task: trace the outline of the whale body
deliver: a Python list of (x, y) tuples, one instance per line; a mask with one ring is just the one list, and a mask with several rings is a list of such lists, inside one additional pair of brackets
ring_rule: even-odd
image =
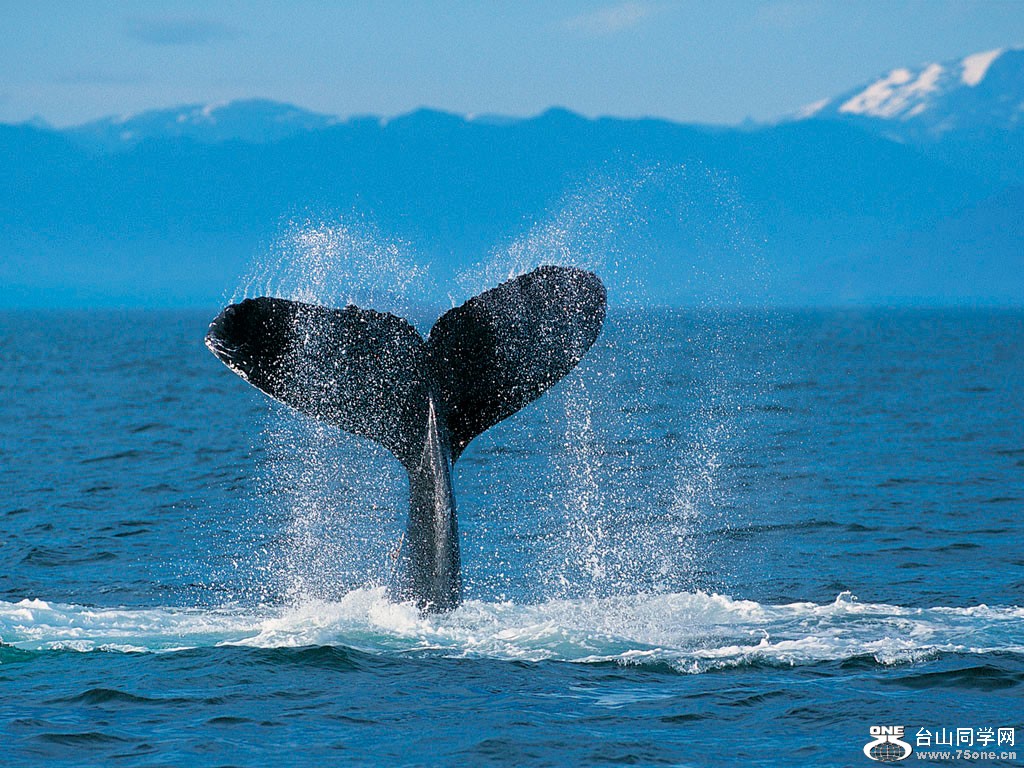
[(590, 271), (567, 267), (543, 266), (493, 288), (440, 316), (425, 341), (411, 324), (395, 315), (349, 305), (342, 310), (267, 296), (227, 306), (211, 323), (205, 344), (224, 364), (258, 389), (304, 414), (384, 445), (402, 464), (409, 476), (409, 517), (390, 598), (413, 602), (423, 611), (445, 612), (460, 605), (462, 592), (457, 513), (452, 480), (453, 466), (473, 438), (532, 402), (573, 369), (598, 338), (606, 313), (606, 292), (599, 278)]

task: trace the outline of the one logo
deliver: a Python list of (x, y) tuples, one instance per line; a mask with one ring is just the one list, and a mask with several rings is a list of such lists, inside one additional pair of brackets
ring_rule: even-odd
[(907, 742), (902, 740), (904, 733), (904, 726), (871, 726), (869, 732), (873, 739), (863, 747), (863, 752), (868, 758), (880, 762), (895, 762), (904, 760), (912, 754), (912, 746)]

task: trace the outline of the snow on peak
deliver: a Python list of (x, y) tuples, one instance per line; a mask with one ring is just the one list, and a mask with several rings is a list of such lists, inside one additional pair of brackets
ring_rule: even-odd
[(807, 105), (798, 110), (792, 119), (800, 120), (813, 117), (824, 109), (830, 103), (831, 99), (825, 98)]
[(971, 87), (977, 86), (984, 78), (990, 66), (1005, 50), (1000, 48), (967, 56), (962, 61), (961, 83)]
[(885, 77), (877, 81), (849, 99), (838, 108), (841, 113), (876, 117), (889, 118), (910, 114), (918, 114), (927, 107), (925, 100), (929, 94), (938, 90), (939, 80), (944, 71), (941, 64), (928, 64), (917, 76), (911, 70), (903, 68), (894, 69)]
[(184, 105), (170, 109), (144, 111), (137, 114), (98, 120), (70, 130), (87, 144), (118, 150), (128, 148), (148, 139), (188, 138), (205, 143), (240, 141), (251, 143), (273, 142), (306, 132), (320, 130), (339, 123), (338, 117), (312, 112), (289, 104), (263, 99), (248, 99), (235, 101), (217, 101), (204, 104)]
[(203, 106), (195, 117), (203, 119), (212, 123), (217, 122), (213, 112), (215, 112), (224, 107), (229, 106), (229, 102), (214, 102)]

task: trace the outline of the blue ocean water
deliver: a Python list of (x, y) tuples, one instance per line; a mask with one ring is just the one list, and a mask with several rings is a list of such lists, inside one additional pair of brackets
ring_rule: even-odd
[(0, 749), (5, 765), (863, 765), (869, 726), (1012, 728), (1024, 740), (1024, 423), (1024, 312), (917, 310), (762, 312), (612, 310), (604, 334), (580, 368), (534, 405), (477, 439), (456, 466), (467, 603), (451, 615), (426, 617), (382, 597), (405, 516), (404, 473), (381, 448), (304, 420), (250, 388), (216, 361), (201, 344), (210, 312), (27, 312), (0, 314)]

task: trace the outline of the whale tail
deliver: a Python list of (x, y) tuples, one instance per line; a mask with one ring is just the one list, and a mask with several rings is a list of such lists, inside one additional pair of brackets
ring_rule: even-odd
[(409, 474), (410, 514), (403, 545), (404, 579), (391, 593), (400, 600), (412, 600), (425, 610), (451, 610), (462, 600), (457, 520), (450, 468), (473, 438), (532, 402), (574, 368), (599, 335), (606, 312), (606, 291), (596, 275), (579, 269), (545, 266), (497, 286), (440, 316), (425, 341), (408, 322), (396, 316), (352, 306), (336, 309), (275, 298), (250, 299), (225, 308), (211, 325), (205, 343), (219, 359), (254, 386), (300, 412), (383, 444), (403, 465)]
[(394, 315), (356, 307), (336, 309), (277, 298), (248, 299), (225, 308), (210, 326), (205, 345), (225, 364), (258, 389), (302, 413), (382, 444), (407, 467), (419, 460), (426, 435), (427, 413), (431, 393), (442, 412), (455, 462), (472, 439), (533, 401), (573, 369), (599, 335), (606, 312), (606, 292), (595, 274), (575, 268), (544, 266), (485, 292), (440, 316), (425, 341), (407, 321)]

